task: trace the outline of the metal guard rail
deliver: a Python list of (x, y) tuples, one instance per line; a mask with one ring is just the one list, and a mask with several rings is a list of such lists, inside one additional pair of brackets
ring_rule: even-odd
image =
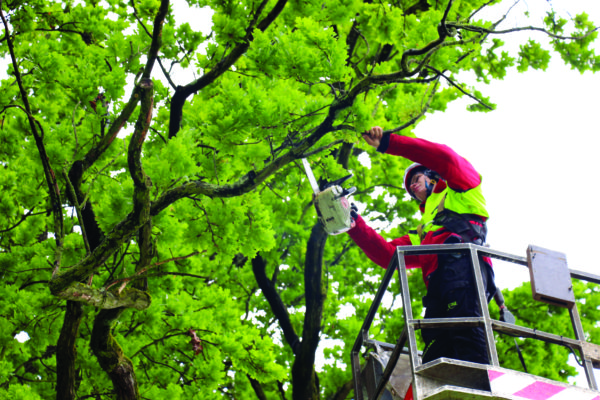
[[(401, 353), (408, 353), (415, 383), (415, 374), (425, 368), (421, 364), (416, 342), (415, 330), (425, 327), (432, 328), (446, 326), (455, 327), (460, 326), (467, 327), (480, 326), (484, 328), (490, 365), (498, 367), (499, 363), (493, 331), (526, 338), (532, 338), (555, 344), (565, 345), (579, 350), (584, 363), (584, 368), (589, 387), (595, 390), (599, 390), (593, 372), (593, 366), (590, 353), (598, 351), (598, 346), (586, 342), (576, 305), (569, 309), (572, 323), (576, 338), (572, 339), (534, 329), (522, 327), (490, 318), (480, 267), (479, 255), (528, 266), (528, 258), (513, 255), (473, 244), (453, 244), (449, 245), (398, 246), (396, 256), (392, 258), (357, 338), (351, 352), (351, 362), (354, 381), (355, 399), (363, 400), (360, 364), (360, 350), (364, 344), (387, 344), (368, 339), (368, 333), (383, 297), (390, 283), (394, 271), (398, 270), (400, 283), (405, 325), (375, 391), (374, 399), (379, 399), (383, 392)], [(455, 253), (457, 252), (469, 252), (473, 269), (482, 317), (426, 319), (413, 319), (404, 255), (440, 254)], [(600, 284), (600, 276), (569, 269), (571, 278), (578, 279)], [(408, 350), (404, 347), (408, 341)]]

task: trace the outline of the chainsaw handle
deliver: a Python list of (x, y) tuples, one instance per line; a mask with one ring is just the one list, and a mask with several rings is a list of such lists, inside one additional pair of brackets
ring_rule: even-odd
[(357, 191), (356, 187), (351, 187), (347, 189), (343, 189), (343, 192), (336, 198), (347, 197), (351, 195)]
[(328, 182), (320, 189), (323, 190), (328, 187), (335, 186), (341, 186), (342, 184), (353, 176), (352, 174), (346, 176), (331, 182)]

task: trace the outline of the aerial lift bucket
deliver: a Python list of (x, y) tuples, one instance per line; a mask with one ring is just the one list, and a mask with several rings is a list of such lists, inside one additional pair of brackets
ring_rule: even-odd
[[(600, 400), (600, 394), (592, 368), (600, 362), (600, 346), (586, 342), (572, 289), (571, 277), (600, 284), (600, 276), (568, 269), (565, 255), (535, 246), (528, 246), (527, 259), (472, 244), (404, 247), (399, 247), (388, 268), (352, 350), (351, 357), (356, 400), (374, 399), (395, 400), (505, 400)], [(482, 317), (431, 319), (413, 319), (404, 255), (452, 253), (457, 251), (470, 252)], [(575, 338), (569, 338), (490, 319), (479, 262), (479, 256), (486, 256), (526, 266), (530, 271), (533, 297), (537, 300), (569, 309)], [(531, 338), (570, 347), (580, 352), (589, 388), (583, 388), (500, 367), (495, 346), (493, 331), (525, 338)], [(473, 327), (484, 327), (490, 365), (443, 358), (422, 365), (414, 331), (424, 328)], [(405, 326), (395, 345), (369, 340), (369, 329), (395, 270), (399, 274)], [(376, 355), (369, 356), (363, 368), (360, 364), (360, 353), (363, 346), (379, 354), (383, 349), (390, 352), (386, 366), (375, 361)], [(406, 392), (390, 383), (396, 380), (398, 374), (409, 377), (410, 387)]]

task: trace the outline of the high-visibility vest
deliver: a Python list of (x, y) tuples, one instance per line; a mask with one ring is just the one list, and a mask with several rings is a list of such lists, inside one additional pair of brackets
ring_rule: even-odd
[(485, 221), (489, 216), (486, 207), (486, 203), (482, 192), (480, 183), (477, 187), (463, 192), (458, 192), (453, 190), (448, 186), (442, 191), (438, 193), (431, 193), (426, 201), (424, 211), (422, 215), (421, 224), (416, 230), (408, 232), (412, 245), (420, 245), (428, 232), (435, 231), (445, 228), (452, 232), (460, 235), (465, 242), (473, 242), (474, 237), (478, 237), (484, 241), (486, 232)]

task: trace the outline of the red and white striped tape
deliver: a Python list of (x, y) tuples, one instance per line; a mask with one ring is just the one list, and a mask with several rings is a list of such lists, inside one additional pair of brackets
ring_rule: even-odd
[(508, 398), (534, 400), (600, 400), (600, 395), (596, 392), (578, 387), (565, 384), (549, 383), (552, 381), (543, 381), (536, 379), (531, 375), (525, 374), (515, 374), (489, 369), (488, 373), (492, 391), (496, 395), (510, 396)]

